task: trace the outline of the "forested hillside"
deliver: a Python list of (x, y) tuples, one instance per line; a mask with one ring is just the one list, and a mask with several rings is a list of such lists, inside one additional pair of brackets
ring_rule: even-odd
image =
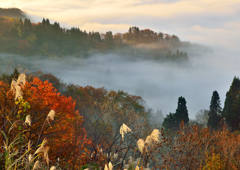
[(141, 30), (137, 27), (130, 27), (128, 31), (129, 32), (112, 34), (111, 30), (105, 33), (93, 32), (87, 32), (78, 28), (74, 28), (68, 29), (60, 27), (60, 24), (56, 22), (52, 24), (50, 23), (49, 19), (43, 19), (42, 22), (37, 23), (33, 23), (28, 19), (0, 17), (0, 53), (9, 53), (30, 56), (38, 55), (57, 58), (67, 56), (67, 55), (79, 57), (84, 57), (98, 53), (109, 53), (120, 54), (130, 59), (151, 59), (163, 61), (167, 60), (170, 61), (188, 61), (188, 54), (184, 51), (179, 51), (178, 48), (182, 47), (186, 47), (192, 44), (185, 42), (181, 42), (179, 38), (175, 35), (171, 35), (155, 32), (149, 29), (145, 29)]
[[(228, 128), (232, 131), (238, 130), (235, 125), (240, 123), (237, 119), (233, 123), (230, 115), (237, 116), (239, 111), (235, 110), (236, 112), (229, 110), (229, 106), (233, 108), (239, 108), (235, 93), (232, 93), (233, 89), (239, 91), (237, 83), (240, 79), (235, 77), (227, 95), (223, 112), (219, 104), (220, 100), (216, 91), (214, 91), (210, 105), (208, 124), (209, 128), (204, 128), (198, 121), (193, 124), (189, 121), (185, 97), (179, 97), (177, 111), (164, 119), (164, 129), (160, 129), (161, 125), (155, 121), (151, 122), (151, 110), (146, 109), (141, 97), (131, 95), (121, 91), (109, 91), (103, 88), (95, 88), (90, 86), (84, 87), (78, 85), (61, 83), (59, 79), (53, 75), (40, 72), (26, 75), (19, 73), (16, 69), (11, 75), (2, 74), (0, 78), (1, 114), (1, 141), (3, 155), (0, 156), (1, 167), (6, 169), (15, 166), (19, 169), (65, 169), (81, 169), (90, 168), (97, 169), (106, 167), (117, 169), (133, 169), (141, 167), (145, 169), (173, 169), (177, 167), (181, 169), (240, 169), (239, 154), (239, 141), (238, 132), (233, 133), (227, 130)], [(225, 118), (227, 122), (212, 120), (214, 115)], [(159, 111), (157, 118), (161, 115)]]

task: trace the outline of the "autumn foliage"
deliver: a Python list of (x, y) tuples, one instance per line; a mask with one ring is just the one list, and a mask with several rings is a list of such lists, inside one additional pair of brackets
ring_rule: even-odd
[[(35, 147), (42, 142), (43, 138), (47, 138), (50, 149), (51, 147), (49, 155), (52, 164), (59, 158), (62, 166), (70, 168), (75, 167), (79, 167), (82, 165), (86, 164), (86, 153), (88, 153), (88, 147), (91, 143), (91, 140), (87, 138), (85, 129), (81, 125), (83, 121), (83, 117), (75, 109), (75, 103), (71, 97), (67, 97), (58, 93), (56, 89), (47, 81), (43, 82), (38, 78), (34, 78), (33, 81), (27, 82), (22, 90), (23, 94), (23, 100), (15, 101), (13, 93), (10, 89), (10, 85), (0, 82), (0, 94), (1, 116), (0, 125), (6, 132), (10, 125), (9, 120), (12, 122), (19, 120), (24, 121), (27, 115), (30, 115), (32, 119), (32, 126), (24, 125), (26, 126), (21, 126), (23, 122), (19, 124), (19, 128), (11, 135), (13, 136), (23, 129), (28, 129), (25, 135), (27, 139), (32, 141), (36, 144)], [(55, 121), (45, 120), (50, 110), (54, 110), (56, 113), (54, 120)], [(25, 106), (31, 106), (26, 108)]]

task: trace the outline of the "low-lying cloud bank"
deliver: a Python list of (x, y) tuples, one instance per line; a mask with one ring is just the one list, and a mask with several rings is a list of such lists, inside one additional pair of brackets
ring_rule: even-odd
[(43, 59), (40, 57), (32, 57), (30, 58), (7, 54), (0, 54), (0, 58), (1, 72), (6, 72), (8, 63), (11, 57), (11, 67), (21, 67), (32, 71), (41, 70), (45, 72), (49, 72), (56, 76), (61, 78), (64, 82), (78, 84), (82, 86), (90, 85), (96, 87), (105, 87), (110, 90), (123, 90), (129, 93), (142, 96), (148, 107), (155, 109), (153, 110), (161, 109), (164, 115), (176, 111), (178, 97), (182, 96), (186, 98), (190, 118), (194, 119), (196, 113), (201, 109), (208, 109), (210, 104), (212, 93), (216, 89), (219, 93), (223, 108), (224, 105), (225, 95), (231, 84), (233, 77), (239, 75), (240, 69), (237, 64), (239, 60), (236, 53), (221, 49), (213, 49), (213, 52), (196, 51), (197, 49), (187, 50), (189, 63), (181, 63), (159, 62), (152, 60), (144, 60), (130, 61), (123, 58), (122, 56), (113, 54), (97, 54), (86, 59), (81, 59), (67, 56), (62, 59)]

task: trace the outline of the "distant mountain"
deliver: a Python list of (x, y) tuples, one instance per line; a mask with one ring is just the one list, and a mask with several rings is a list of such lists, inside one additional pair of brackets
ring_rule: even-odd
[(10, 17), (19, 18), (26, 18), (26, 16), (24, 12), (17, 8), (0, 8), (0, 16)]

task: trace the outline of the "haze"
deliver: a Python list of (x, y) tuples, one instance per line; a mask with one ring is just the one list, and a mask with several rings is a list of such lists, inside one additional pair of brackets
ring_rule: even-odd
[[(182, 96), (186, 98), (189, 115), (193, 119), (195, 114), (201, 109), (208, 109), (210, 102), (212, 93), (215, 89), (219, 92), (222, 103), (222, 108), (225, 99), (225, 95), (229, 88), (234, 76), (239, 76), (240, 71), (239, 64), (240, 24), (240, 0), (197, 0), (193, 1), (183, 0), (125, 0), (121, 1), (105, 0), (93, 0), (89, 1), (77, 0), (61, 1), (45, 0), (41, 1), (31, 0), (20, 0), (0, 1), (0, 7), (17, 7), (28, 13), (36, 22), (41, 21), (43, 17), (50, 19), (51, 23), (55, 21), (60, 22), (61, 26), (70, 27), (79, 27), (81, 30), (105, 32), (110, 30), (114, 33), (119, 32), (126, 32), (130, 26), (137, 26), (141, 29), (148, 28), (152, 29), (157, 32), (161, 32), (178, 35), (181, 40), (206, 45), (212, 49), (212, 52), (196, 51), (196, 49), (188, 49), (187, 52), (190, 59), (189, 63), (183, 65), (168, 63), (160, 63), (152, 61), (138, 61), (132, 62), (124, 60), (121, 56), (114, 56), (114, 54), (92, 56), (90, 59), (84, 60), (66, 58), (67, 61), (60, 61), (32, 60), (26, 61), (19, 57), (11, 55), (15, 63), (28, 63), (39, 68), (45, 72), (50, 72), (59, 77), (64, 81), (81, 85), (91, 85), (95, 87), (100, 87), (104, 86), (108, 89), (123, 90), (131, 94), (142, 95), (147, 105), (155, 110), (159, 108), (166, 114), (170, 112), (175, 112), (178, 97)], [(7, 63), (6, 55), (1, 54), (3, 62)], [(105, 75), (109, 67), (110, 72), (110, 76)]]

